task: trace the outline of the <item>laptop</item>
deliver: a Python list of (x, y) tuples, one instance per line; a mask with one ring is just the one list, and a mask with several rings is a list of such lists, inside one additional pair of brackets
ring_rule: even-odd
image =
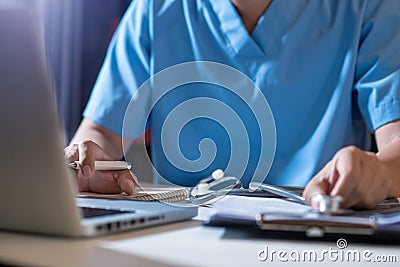
[(93, 236), (189, 219), (197, 214), (197, 207), (174, 206), (158, 202), (147, 202), (95, 199), (79, 199), (75, 197), (74, 179), (66, 166), (63, 149), (64, 145), (57, 114), (53, 91), (45, 57), (43, 36), (37, 19), (26, 8), (11, 4), (9, 5), (0, 5), (0, 145), (1, 149), (0, 164), (0, 229), (5, 230), (30, 232), (43, 234), (76, 237)]

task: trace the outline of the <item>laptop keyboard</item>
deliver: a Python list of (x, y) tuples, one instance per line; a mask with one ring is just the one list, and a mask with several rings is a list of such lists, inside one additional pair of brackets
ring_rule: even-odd
[(91, 218), (101, 216), (111, 215), (127, 213), (135, 213), (135, 211), (130, 211), (114, 210), (108, 209), (94, 208), (84, 207), (80, 207), (82, 214), (84, 218)]

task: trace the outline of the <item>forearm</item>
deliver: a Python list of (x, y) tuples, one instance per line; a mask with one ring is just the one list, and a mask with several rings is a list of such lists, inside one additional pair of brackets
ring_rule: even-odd
[[(94, 142), (100, 146), (110, 157), (116, 160), (123, 158), (123, 154), (122, 137), (99, 125), (87, 119), (83, 119), (80, 125), (70, 143), (71, 144), (78, 144), (85, 141), (90, 140)], [(131, 144), (126, 144), (126, 149), (129, 145)]]
[(396, 136), (382, 147), (376, 155), (380, 161), (382, 161), (385, 165), (387, 170), (387, 174), (388, 174), (392, 184), (389, 194), (389, 197), (400, 197), (400, 136)]

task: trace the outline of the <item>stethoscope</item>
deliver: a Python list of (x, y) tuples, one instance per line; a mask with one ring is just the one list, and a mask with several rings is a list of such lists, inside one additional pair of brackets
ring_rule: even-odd
[(189, 195), (191, 203), (197, 205), (203, 204), (207, 204), (217, 199), (222, 196), (226, 195), (231, 189), (236, 188), (241, 188), (241, 183), (239, 179), (233, 176), (225, 176), (224, 170), (218, 169), (212, 172), (211, 176), (203, 179), (195, 186), (191, 189)]
[[(244, 190), (241, 182), (237, 177), (231, 176), (225, 176), (224, 170), (217, 169), (208, 177), (201, 180), (197, 185), (190, 189), (189, 196), (191, 203), (197, 205), (205, 205), (210, 203), (229, 193), (233, 188), (240, 188)], [(352, 213), (354, 211), (347, 209), (341, 209), (340, 205), (342, 201), (342, 196), (337, 196), (317, 195), (319, 206), (316, 211), (323, 214), (338, 215), (347, 215)], [(308, 205), (305, 201), (303, 197), (287, 189), (263, 183), (253, 182), (249, 184), (248, 192), (254, 192), (259, 190), (273, 194), (277, 196), (284, 197), (301, 204)]]
[[(211, 176), (203, 179), (195, 186), (190, 190), (190, 202), (193, 204), (207, 204), (211, 201), (225, 195), (230, 191), (235, 188), (240, 188), (245, 191), (240, 181), (237, 177), (231, 176), (225, 176), (224, 171), (220, 169), (216, 169), (211, 175)], [(259, 183), (251, 182), (248, 191), (250, 192), (261, 191), (268, 192), (275, 195), (287, 198), (302, 204), (306, 204), (304, 198), (289, 190), (263, 183)]]

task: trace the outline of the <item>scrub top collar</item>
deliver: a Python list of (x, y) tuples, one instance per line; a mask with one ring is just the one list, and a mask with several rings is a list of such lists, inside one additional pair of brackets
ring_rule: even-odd
[(226, 40), (236, 55), (244, 57), (260, 57), (270, 53), (276, 41), (281, 39), (291, 27), (300, 13), (301, 7), (306, 4), (306, 0), (291, 1), (289, 5), (286, 0), (282, 1), (277, 0), (273, 0), (265, 12), (260, 18), (252, 34), (250, 36), (238, 13), (230, 0), (220, 1), (208, 0), (220, 23), (221, 30)]

